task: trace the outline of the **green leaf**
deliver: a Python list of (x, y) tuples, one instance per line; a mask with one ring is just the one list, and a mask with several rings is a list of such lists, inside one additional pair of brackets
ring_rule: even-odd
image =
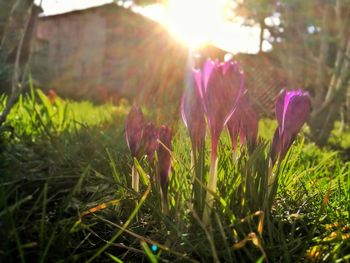
[(122, 263), (125, 262), (121, 260), (115, 256), (107, 252), (105, 253), (115, 262), (120, 263)]
[(146, 186), (150, 183), (149, 175), (143, 170), (143, 169), (140, 165), (137, 159), (135, 157), (134, 159), (134, 164), (140, 176), (141, 180), (141, 181), (145, 187)]
[(153, 254), (147, 243), (144, 241), (140, 241), (142, 247), (151, 263), (157, 263), (158, 261), (157, 257)]

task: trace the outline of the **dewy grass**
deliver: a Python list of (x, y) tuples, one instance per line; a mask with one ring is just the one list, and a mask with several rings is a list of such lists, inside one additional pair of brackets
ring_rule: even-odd
[[(125, 117), (129, 110), (129, 105), (114, 106), (109, 104), (97, 106), (87, 102), (60, 101), (62, 106), (44, 103), (41, 95), (35, 91), (31, 94), (23, 96), (9, 117), (7, 129), (1, 131), (0, 150), (1, 159), (0, 170), (0, 262), (85, 262), (93, 257), (95, 262), (142, 262), (148, 259), (174, 262), (211, 262), (216, 258), (222, 262), (298, 262), (302, 261), (325, 262), (347, 262), (350, 252), (349, 236), (350, 230), (350, 163), (333, 150), (318, 148), (301, 135), (293, 145), (285, 160), (281, 163), (277, 193), (270, 215), (262, 220), (261, 204), (263, 197), (264, 176), (267, 172), (266, 160), (268, 152), (268, 142), (259, 142), (256, 149), (250, 156), (242, 146), (235, 158), (232, 153), (229, 135), (225, 132), (220, 141), (217, 175), (217, 190), (213, 206), (213, 221), (210, 228), (203, 230), (200, 220), (201, 214), (196, 217), (191, 205), (193, 201), (193, 169), (190, 156), (191, 144), (183, 125), (174, 132), (171, 175), (168, 190), (169, 210), (167, 215), (163, 214), (158, 192), (151, 190), (144, 202), (139, 202), (147, 189), (147, 184), (141, 183), (139, 194), (132, 190), (130, 174), (133, 161), (128, 152), (123, 130)], [(204, 155), (203, 174), (208, 174), (210, 167), (210, 143), (207, 139)], [(138, 166), (143, 168), (141, 182), (154, 179), (147, 169), (146, 162), (142, 158)], [(264, 133), (270, 138), (275, 126), (269, 131), (271, 120), (262, 120), (259, 127), (265, 127)], [(5, 98), (1, 96), (0, 105)]]

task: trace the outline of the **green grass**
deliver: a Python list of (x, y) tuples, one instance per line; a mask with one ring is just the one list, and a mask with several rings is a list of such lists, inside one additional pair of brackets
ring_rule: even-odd
[[(346, 151), (344, 144), (336, 151), (331, 147), (320, 149), (301, 135), (290, 151), (288, 160), (282, 163), (277, 196), (270, 215), (262, 216), (259, 196), (265, 190), (256, 183), (264, 175), (269, 144), (276, 122), (269, 120), (260, 121), (261, 144), (252, 156), (242, 153), (234, 161), (228, 136), (223, 137), (220, 145), (218, 196), (210, 229), (203, 228), (198, 215), (191, 205), (192, 171), (190, 165), (190, 143), (185, 129), (180, 121), (173, 142), (173, 156), (169, 195), (169, 214), (163, 214), (160, 208), (159, 193), (148, 186), (146, 174), (151, 173), (144, 159), (140, 161), (139, 171), (145, 178), (139, 194), (129, 188), (132, 161), (124, 139), (124, 119), (129, 109), (128, 105), (94, 105), (89, 102), (71, 102), (58, 99), (52, 104), (40, 90), (21, 97), (9, 117), (6, 127), (1, 129), (0, 154), (0, 262), (197, 262), (211, 262), (215, 259), (225, 262), (279, 262), (320, 261), (346, 262), (350, 261), (350, 162), (342, 152)], [(0, 100), (0, 110), (7, 99), (3, 96)], [(209, 160), (205, 161), (208, 172)], [(209, 146), (205, 156), (209, 157)], [(338, 136), (336, 128), (333, 136)], [(346, 138), (348, 134), (340, 133)]]

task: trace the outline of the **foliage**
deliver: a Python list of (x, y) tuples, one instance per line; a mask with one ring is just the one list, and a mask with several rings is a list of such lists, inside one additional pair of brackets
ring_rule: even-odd
[(24, 87), (27, 86), (28, 72), (28, 63), (30, 59), (31, 41), (34, 25), (41, 8), (34, 5), (34, 0), (0, 0), (0, 80), (1, 92), (11, 93), (6, 106), (2, 111), (0, 117), (0, 126), (4, 123), (14, 104), (17, 100)]
[(350, 71), (350, 63), (346, 58), (350, 53), (350, 33), (348, 25), (350, 21), (350, 2), (346, 0), (325, 1), (317, 0), (308, 1), (296, 0), (269, 1), (243, 0), (238, 12), (249, 20), (260, 24), (262, 30), (268, 32), (269, 38), (261, 34), (261, 42), (266, 41), (270, 42), (273, 46), (272, 56), (277, 59), (281, 67), (286, 71), (287, 87), (305, 87), (313, 96), (313, 110), (309, 122), (312, 138), (318, 145), (325, 145), (333, 128), (335, 121), (340, 117), (339, 113), (343, 111), (349, 89)]
[[(300, 135), (287, 160), (281, 164), (280, 185), (272, 214), (264, 223), (262, 214), (257, 210), (258, 196), (250, 195), (256, 199), (246, 199), (247, 191), (258, 189), (256, 173), (262, 170), (268, 144), (263, 138), (252, 158), (245, 154), (245, 149), (234, 162), (228, 134), (220, 141), (218, 193), (214, 207), (213, 223), (211, 228), (202, 228), (197, 214), (190, 206), (192, 178), (190, 154), (190, 142), (184, 127), (180, 126), (173, 141), (172, 166), (169, 194), (169, 214), (165, 216), (160, 208), (158, 191), (149, 191), (147, 162), (141, 160), (137, 167), (143, 182), (139, 194), (129, 188), (132, 161), (128, 154), (123, 132), (125, 115), (130, 110), (127, 105), (114, 106), (110, 105), (95, 106), (88, 102), (76, 103), (56, 98), (53, 103), (38, 90), (21, 97), (8, 119), (15, 131), (1, 131), (0, 204), (0, 235), (7, 238), (0, 240), (0, 261), (77, 262), (94, 260), (101, 262), (139, 262), (148, 258), (150, 262), (167, 261), (193, 262), (197, 261), (208, 262), (214, 259), (230, 262), (263, 261), (265, 256), (271, 261), (295, 262), (304, 260), (345, 262), (350, 252), (349, 236), (350, 198), (350, 164), (342, 160), (334, 150), (323, 151)], [(260, 133), (270, 138), (273, 132), (271, 120), (260, 122)], [(0, 110), (4, 107), (6, 96), (0, 98)], [(208, 157), (205, 161), (207, 170), (209, 162)]]

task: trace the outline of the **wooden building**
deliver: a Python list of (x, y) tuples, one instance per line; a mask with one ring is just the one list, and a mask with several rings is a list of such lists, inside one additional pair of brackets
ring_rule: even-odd
[[(143, 16), (115, 4), (108, 4), (97, 7), (51, 16), (40, 17), (37, 22), (33, 47), (32, 74), (37, 84), (44, 89), (55, 89), (60, 96), (78, 99), (83, 98), (97, 100), (104, 100), (111, 97), (125, 97), (140, 100), (144, 103), (161, 108), (165, 105), (173, 105), (178, 108), (180, 97), (185, 84), (186, 69), (188, 71), (188, 49), (169, 34), (168, 30), (161, 25)], [(240, 61), (247, 76), (246, 81), (252, 99), (260, 113), (271, 114), (276, 94), (283, 85), (284, 78), (282, 73), (277, 71), (267, 54), (251, 55), (242, 54), (235, 58)], [(222, 58), (226, 51), (210, 46), (204, 52), (209, 56)]]
[(35, 35), (35, 41), (33, 49), (32, 68), (32, 73), (37, 84), (44, 89), (55, 89), (59, 95), (76, 99), (85, 98), (97, 100), (104, 99), (108, 96), (117, 97), (135, 97), (153, 100), (155, 92), (166, 90), (169, 97), (173, 96), (175, 91), (180, 92), (185, 68), (187, 61), (187, 49), (173, 40), (164, 27), (153, 21), (115, 4), (109, 4), (101, 6), (57, 15), (42, 17), (38, 19)]

